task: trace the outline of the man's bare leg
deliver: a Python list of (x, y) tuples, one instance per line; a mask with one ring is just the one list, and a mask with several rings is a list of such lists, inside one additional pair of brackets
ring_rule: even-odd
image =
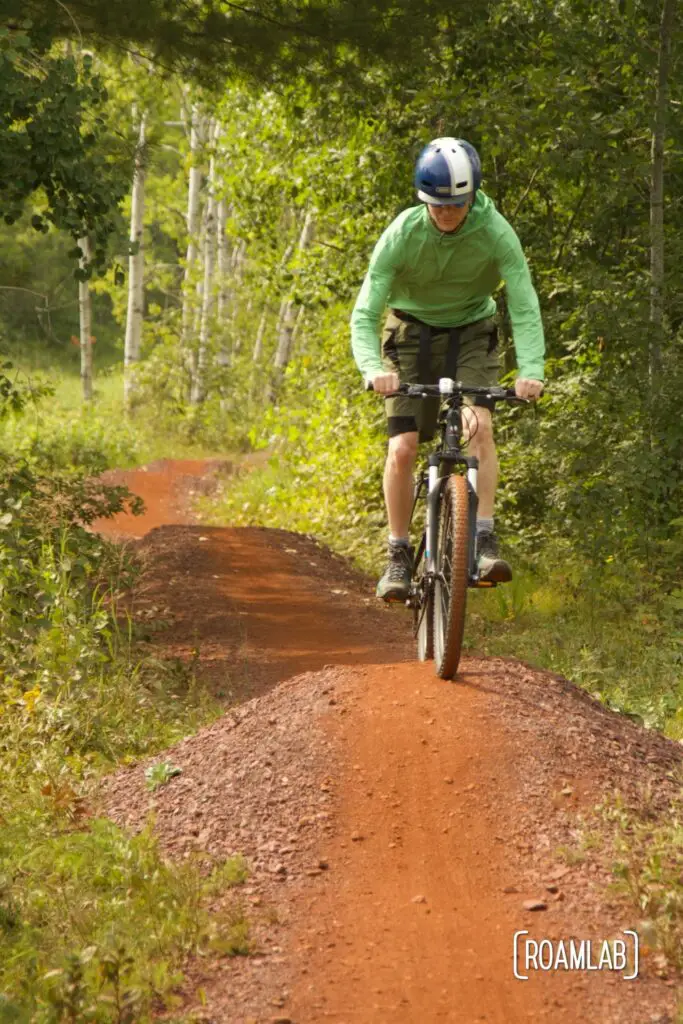
[(483, 407), (464, 407), (463, 413), (465, 437), (469, 437), (468, 452), (479, 459), (478, 486), (477, 539), (478, 564), (481, 578), (496, 582), (507, 582), (513, 577), (508, 563), (498, 556), (497, 543), (494, 532), (494, 507), (498, 478), (498, 461), (493, 434), (492, 416), (490, 410)]
[(468, 452), (479, 459), (478, 486), (478, 518), (487, 519), (493, 518), (495, 498), (498, 479), (498, 461), (493, 432), (492, 414), (488, 408), (472, 406), (463, 408), (465, 437), (471, 436), (468, 445)]
[(408, 599), (413, 567), (413, 551), (409, 543), (409, 528), (414, 496), (413, 472), (417, 455), (418, 439), (417, 431), (390, 437), (384, 475), (384, 490), (390, 534), (389, 554), (387, 567), (377, 586), (377, 596), (387, 601), (404, 601)]
[(390, 536), (395, 539), (408, 539), (410, 521), (414, 497), (414, 486), (413, 475), (418, 445), (418, 432), (406, 432), (389, 439), (388, 450), (384, 473), (384, 493), (387, 510)]

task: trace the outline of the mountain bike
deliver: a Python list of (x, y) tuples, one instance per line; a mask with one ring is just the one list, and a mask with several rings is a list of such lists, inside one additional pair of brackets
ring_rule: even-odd
[(438, 422), (440, 439), (421, 470), (417, 472), (411, 523), (422, 498), (425, 503), (424, 527), (415, 558), (413, 579), (407, 604), (413, 609), (414, 632), (419, 661), (434, 660), (436, 674), (442, 679), (452, 679), (459, 665), (463, 641), (467, 592), (468, 587), (495, 587), (496, 583), (479, 579), (476, 558), (477, 480), (478, 458), (464, 454), (463, 407), (465, 397), (476, 397), (527, 405), (526, 400), (518, 398), (514, 391), (500, 387), (468, 387), (443, 377), (437, 385), (401, 384), (397, 393), (416, 398), (440, 398), (443, 402)]

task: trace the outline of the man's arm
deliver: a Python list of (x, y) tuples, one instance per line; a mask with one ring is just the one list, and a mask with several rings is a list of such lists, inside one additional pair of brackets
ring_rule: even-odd
[(545, 377), (544, 367), (545, 345), (539, 302), (519, 239), (513, 229), (506, 222), (506, 230), (499, 240), (497, 251), (498, 264), (501, 276), (505, 283), (507, 303), (511, 321), (520, 381), (543, 381)]
[(382, 361), (379, 332), (379, 323), (387, 303), (396, 270), (393, 257), (390, 237), (387, 229), (380, 238), (373, 252), (368, 270), (356, 301), (351, 318), (352, 349), (355, 361), (365, 379), (371, 379), (386, 374)]

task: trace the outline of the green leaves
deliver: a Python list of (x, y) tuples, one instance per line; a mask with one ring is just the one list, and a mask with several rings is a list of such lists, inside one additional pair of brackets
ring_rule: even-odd
[(145, 771), (145, 776), (147, 789), (153, 791), (167, 784), (172, 778), (176, 777), (182, 773), (182, 769), (174, 765), (167, 761), (161, 761), (149, 766)]
[[(112, 160), (104, 123), (96, 116), (106, 97), (100, 81), (92, 70), (92, 60), (77, 62), (74, 58), (60, 55), (34, 26), (24, 34), (14, 32), (2, 38), (4, 59), (0, 59), (0, 179), (0, 215), (9, 226), (15, 223), (28, 198), (40, 193), (43, 208), (31, 217), (31, 226), (44, 235), (51, 224), (76, 238), (81, 236), (85, 224), (94, 236), (99, 253), (96, 262), (102, 263), (104, 245), (115, 227), (115, 212), (126, 190), (128, 173), (122, 161)], [(30, 46), (31, 58), (24, 61), (21, 55)]]

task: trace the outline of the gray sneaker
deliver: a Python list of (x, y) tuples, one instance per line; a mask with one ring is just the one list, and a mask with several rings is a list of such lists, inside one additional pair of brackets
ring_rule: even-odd
[(498, 542), (494, 533), (484, 532), (477, 535), (477, 566), (480, 580), (487, 582), (498, 583), (509, 582), (512, 578), (512, 571), (510, 565), (498, 555)]
[(413, 570), (414, 554), (414, 548), (403, 545), (390, 544), (388, 551), (388, 565), (377, 585), (376, 596), (386, 601), (405, 602), (409, 596)]

